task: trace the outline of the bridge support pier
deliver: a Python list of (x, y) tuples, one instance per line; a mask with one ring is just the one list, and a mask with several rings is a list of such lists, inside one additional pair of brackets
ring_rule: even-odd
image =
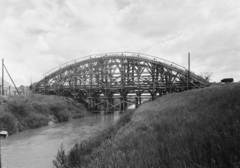
[(113, 93), (108, 93), (110, 94), (105, 95), (104, 99), (103, 97), (104, 101), (104, 113), (107, 113), (114, 112), (114, 104)]
[(123, 101), (124, 106), (124, 110), (128, 109), (127, 108), (127, 96), (124, 96), (124, 103)]
[(106, 113), (109, 113), (114, 112), (113, 106), (114, 104), (114, 100), (112, 95), (108, 95), (110, 96), (106, 98), (107, 108)]
[(108, 113), (108, 102), (106, 101), (108, 101), (107, 97), (102, 98), (104, 99), (104, 112), (105, 114)]
[(140, 106), (142, 102), (141, 98), (141, 94), (139, 91), (136, 95), (135, 100), (135, 107), (136, 109)]
[(162, 90), (159, 90), (159, 96), (160, 98), (163, 94)]
[(156, 96), (156, 91), (154, 90), (150, 93), (152, 97), (152, 101), (154, 101)]
[(96, 111), (100, 110), (99, 105), (100, 101), (99, 100), (98, 101), (99, 97), (87, 97), (87, 100), (88, 104), (87, 102), (88, 108), (90, 111)]
[(137, 110), (138, 106), (138, 97), (135, 97), (135, 107)]
[(135, 96), (135, 108), (137, 109), (141, 104), (141, 96), (137, 96), (136, 98)]
[(123, 97), (121, 97), (120, 100), (120, 112), (123, 112)]
[(155, 95), (152, 95), (152, 101), (156, 100), (155, 99)]
[(100, 110), (99, 106), (99, 102), (98, 97), (95, 97), (93, 100), (93, 110), (97, 110), (96, 111)]
[(121, 96), (120, 99), (120, 112), (122, 112), (126, 110), (127, 106), (127, 96)]
[(121, 96), (120, 101), (120, 112), (123, 112), (125, 109), (125, 102), (124, 102), (126, 98), (123, 96)]
[(91, 110), (92, 110), (91, 106), (92, 108), (92, 98), (90, 97), (87, 98), (88, 102), (87, 100), (88, 104), (88, 109)]
[(111, 111), (114, 112), (114, 108), (115, 110), (114, 105), (114, 98), (112, 97), (111, 96), (110, 101), (112, 107)]

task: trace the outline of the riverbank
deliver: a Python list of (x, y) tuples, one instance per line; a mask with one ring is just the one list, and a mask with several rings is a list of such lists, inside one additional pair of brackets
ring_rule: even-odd
[(168, 167), (206, 167), (240, 167), (240, 84), (232, 84), (223, 86), (215, 86), (207, 88), (185, 92), (166, 95), (152, 102), (147, 103), (138, 108), (132, 115), (128, 114), (119, 120), (118, 124), (110, 127), (101, 134), (96, 137), (77, 145), (66, 155), (63, 148), (58, 152), (57, 157), (54, 161), (55, 168), (64, 165), (65, 167), (90, 167), (94, 168), (99, 167)]
[(0, 130), (6, 130), (10, 135), (24, 130), (41, 127), (42, 126), (48, 125), (49, 121), (57, 122), (61, 122), (70, 120), (74, 118), (79, 118), (84, 116), (88, 112), (83, 105), (71, 99), (64, 98), (56, 96), (51, 95), (45, 96), (47, 95), (40, 95), (36, 94), (28, 97), (20, 96), (12, 96), (4, 98), (4, 104), (0, 106)]

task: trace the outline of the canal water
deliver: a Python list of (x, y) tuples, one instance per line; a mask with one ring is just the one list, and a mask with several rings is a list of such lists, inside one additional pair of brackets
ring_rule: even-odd
[(102, 130), (111, 124), (117, 121), (119, 117), (119, 113), (112, 114), (104, 115), (98, 114), (78, 119), (72, 120), (68, 122), (60, 123), (52, 123), (48, 126), (36, 129), (28, 130), (10, 136), (6, 139), (2, 139), (1, 142), (2, 168), (53, 168), (52, 159), (53, 161), (62, 143), (64, 148), (67, 152), (77, 143), (79, 143), (86, 139), (87, 139), (96, 135)]

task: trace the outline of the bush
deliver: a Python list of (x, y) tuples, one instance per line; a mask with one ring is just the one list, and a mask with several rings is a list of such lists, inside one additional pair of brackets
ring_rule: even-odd
[(21, 97), (16, 97), (16, 99), (14, 99), (8, 102), (8, 108), (16, 115), (24, 117), (28, 115), (27, 106), (25, 106), (29, 104), (27, 104), (27, 100), (25, 98)]
[(54, 115), (58, 122), (67, 121), (71, 118), (83, 116), (86, 111), (84, 107), (73, 101), (70, 103), (66, 102), (66, 100), (61, 98), (57, 96), (35, 95), (29, 99), (22, 96), (11, 96), (7, 102), (0, 106), (0, 129), (5, 129), (11, 134), (20, 131), (33, 128), (37, 128), (48, 124), (48, 120), (49, 116)]
[(25, 121), (27, 128), (31, 128), (29, 129), (41, 127), (48, 124), (48, 118), (46, 116), (39, 114), (33, 114), (35, 115), (30, 115), (27, 117), (26, 117)]
[(47, 116), (50, 114), (51, 114), (51, 109), (50, 111), (49, 103), (39, 102), (34, 102), (32, 105), (35, 111), (38, 111), (36, 112), (44, 115)]
[(12, 114), (8, 113), (4, 113), (0, 115), (0, 130), (7, 130), (9, 134), (14, 134), (12, 133), (18, 132), (18, 121)]
[[(131, 121), (131, 115), (133, 114), (133, 110), (122, 115), (115, 125), (112, 125), (107, 128), (100, 133), (100, 134), (93, 138), (84, 141), (80, 144), (76, 144), (70, 151), (66, 156), (62, 157), (65, 152), (61, 146), (56, 158), (53, 162), (54, 166), (58, 168), (62, 166), (67, 168), (72, 167), (79, 167), (88, 165), (92, 160), (92, 152), (96, 149), (103, 143), (114, 137), (117, 133), (120, 128), (126, 124)], [(64, 157), (64, 162), (63, 160)]]
[(69, 110), (68, 110), (63, 106), (59, 104), (59, 106), (57, 103), (57, 106), (55, 105), (51, 107), (50, 108), (50, 109), (52, 113), (58, 121), (58, 122), (67, 121), (68, 121), (71, 116), (71, 114)]
[(56, 160), (53, 161), (53, 165), (57, 168), (66, 168), (68, 167), (67, 162), (67, 157), (64, 150), (63, 145), (62, 143), (60, 150), (59, 149), (56, 157)]
[(59, 122), (68, 121), (69, 120), (71, 115), (69, 111), (67, 110), (60, 110), (62, 111), (55, 112), (54, 115), (57, 119)]
[(73, 119), (81, 118), (85, 116), (84, 115), (83, 113), (78, 113), (74, 115), (73, 114)]

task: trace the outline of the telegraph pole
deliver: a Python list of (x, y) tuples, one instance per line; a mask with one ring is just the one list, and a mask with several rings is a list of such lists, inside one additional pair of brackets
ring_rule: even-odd
[(188, 84), (187, 82), (188, 89), (189, 91), (190, 87), (190, 53), (188, 53), (188, 82), (187, 80)]
[(4, 94), (4, 59), (2, 59), (2, 97)]
[(2, 168), (1, 155), (1, 136), (0, 139), (0, 168)]

